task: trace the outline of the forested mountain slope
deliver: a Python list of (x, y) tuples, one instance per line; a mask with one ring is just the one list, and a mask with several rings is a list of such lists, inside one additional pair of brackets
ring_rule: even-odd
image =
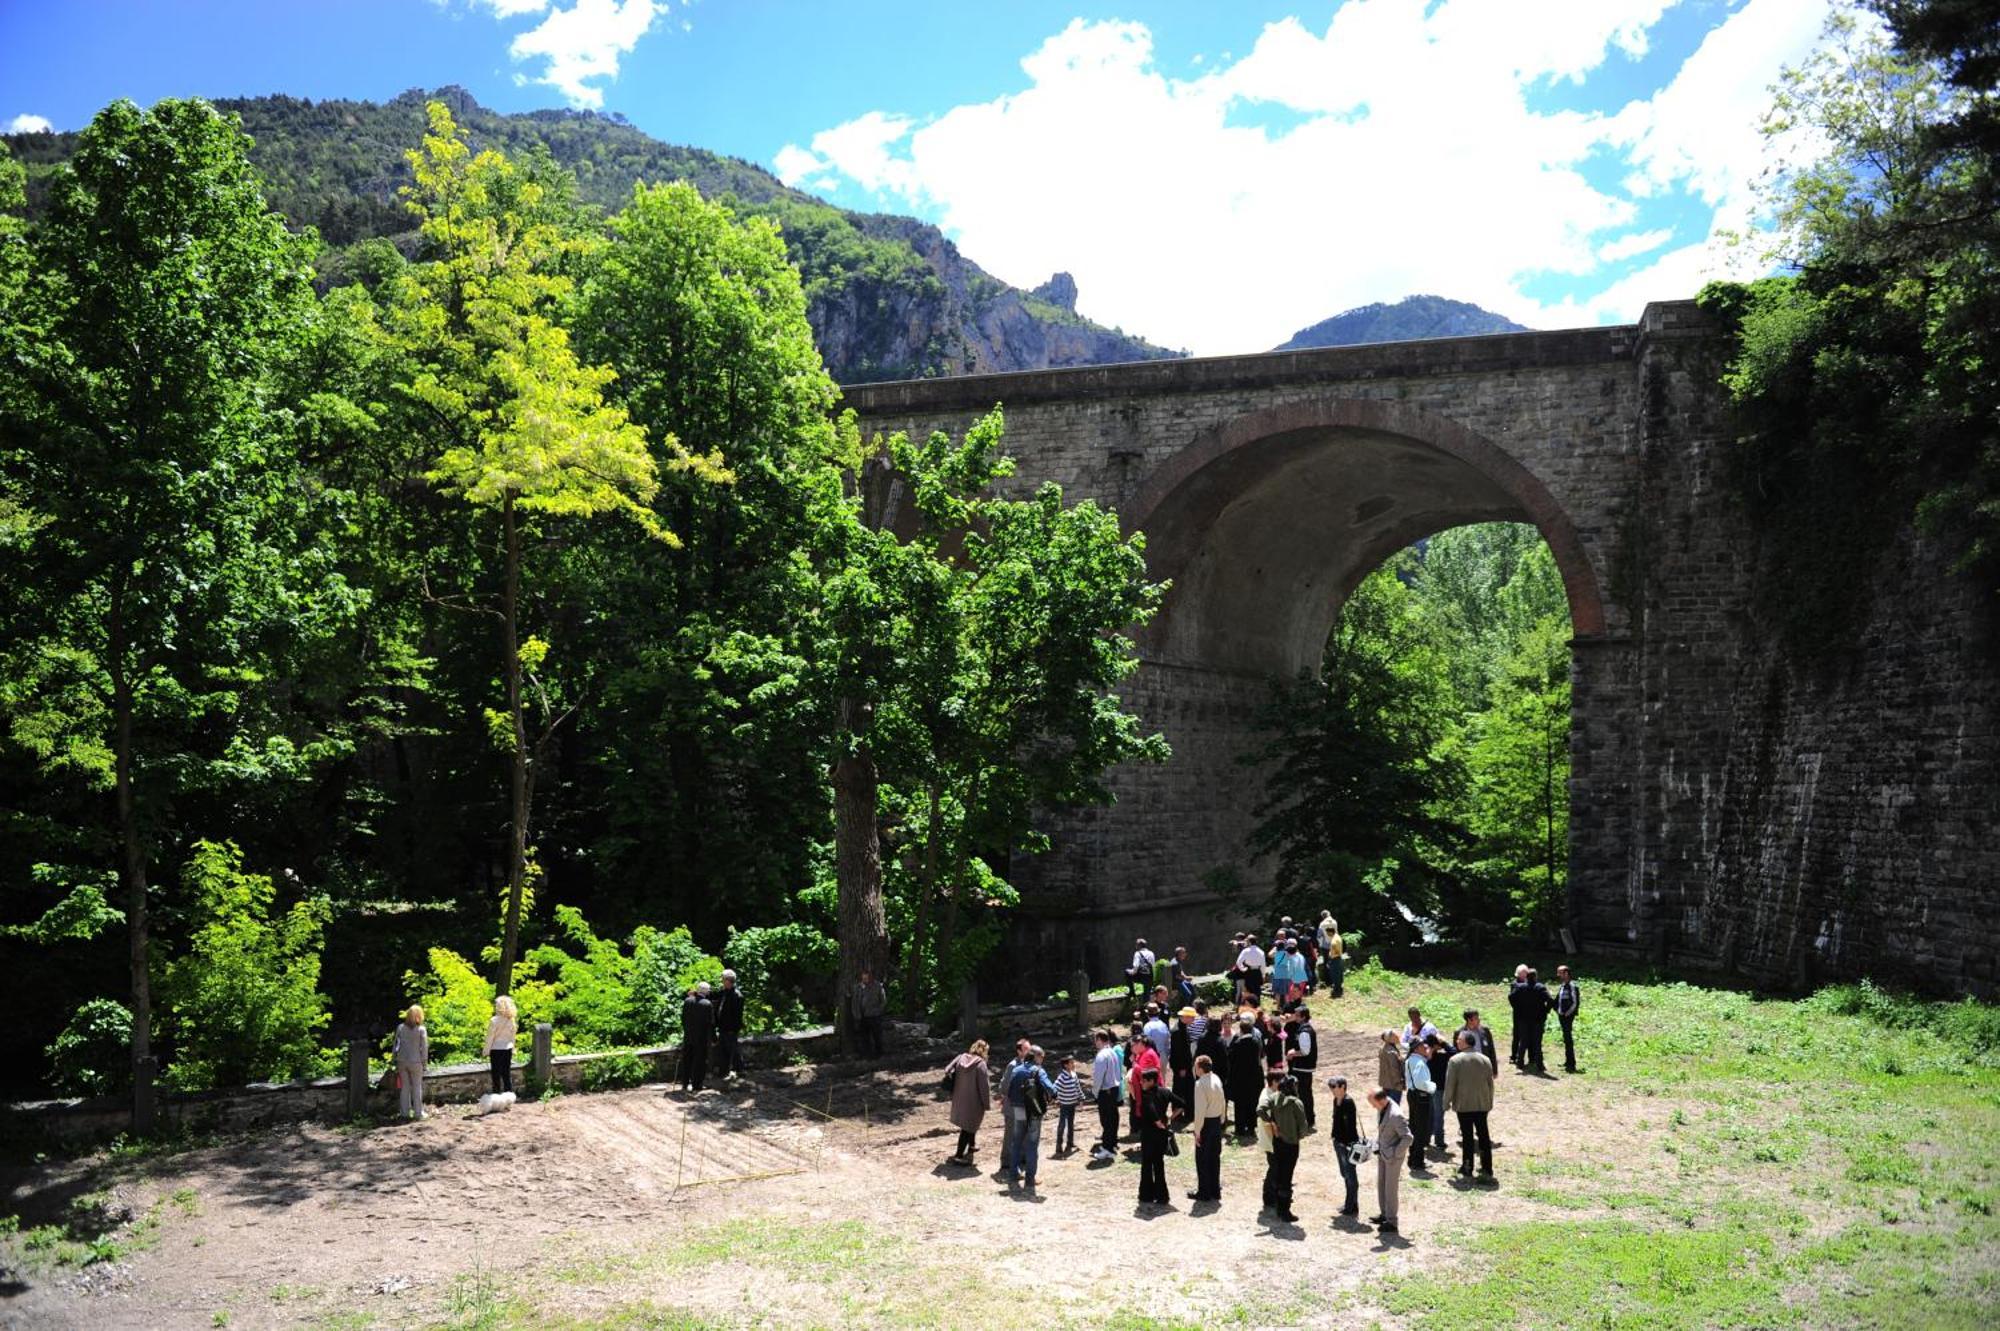
[[(273, 204), (297, 225), (312, 225), (335, 251), (373, 237), (414, 238), (413, 222), (396, 193), (410, 178), (404, 155), (423, 135), (425, 100), (444, 100), (473, 145), (525, 157), (539, 148), (575, 174), (582, 198), (611, 212), (624, 205), (636, 181), (691, 180), (707, 197), (731, 200), (740, 210), (772, 216), (784, 229), (790, 255), (806, 278), (813, 332), (830, 370), (841, 383), (1157, 359), (1174, 353), (1077, 315), (1074, 283), (1061, 274), (1031, 294), (996, 279), (967, 258), (935, 227), (907, 217), (846, 212), (786, 186), (764, 169), (736, 158), (660, 142), (616, 116), (561, 109), (507, 115), (482, 107), (461, 87), (410, 91), (386, 103), (270, 96), (216, 102), (242, 119)], [(30, 170), (30, 209), (39, 203), (49, 171), (75, 149), (75, 133), (6, 135), (5, 142)]]
[(1392, 304), (1376, 303), (1354, 308), (1298, 331), (1275, 351), (1526, 331), (1525, 326), (1473, 304), (1430, 295), (1412, 295)]

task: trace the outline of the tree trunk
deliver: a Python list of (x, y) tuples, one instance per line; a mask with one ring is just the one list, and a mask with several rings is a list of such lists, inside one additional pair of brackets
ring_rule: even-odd
[(866, 741), (873, 705), (852, 695), (839, 700), (840, 731), (849, 739), (845, 750), (833, 765), (837, 892), (837, 940), (839, 960), (836, 1024), (843, 1053), (857, 1052), (849, 1007), (860, 973), (865, 969), (878, 979), (886, 979), (889, 949), (882, 893), (882, 874), (877, 802), (878, 772)]
[(110, 592), (107, 663), (112, 685), (114, 721), (115, 811), (121, 856), (120, 869), (126, 896), (132, 1000), (131, 1053), (133, 1076), (133, 1129), (140, 1134), (150, 1131), (153, 1100), (150, 1083), (153, 1069), (151, 1045), (150, 930), (146, 857), (140, 840), (133, 783), (133, 698), (128, 659), (124, 610), (126, 569), (113, 576)]
[(508, 995), (517, 951), (524, 884), (529, 804), (528, 771), (529, 758), (522, 713), (522, 688), (517, 623), (520, 571), (520, 541), (511, 492), (503, 501), (506, 566), (503, 599), (503, 643), (508, 712), (513, 734), (510, 849), (507, 910), (495, 993)]
[(925, 948), (930, 935), (930, 926), (938, 876), (939, 845), (942, 827), (942, 781), (934, 775), (927, 790), (929, 803), (923, 866), (920, 877), (912, 935), (908, 943), (907, 992), (906, 1014), (913, 1020), (922, 1016), (924, 1009), (922, 998)]

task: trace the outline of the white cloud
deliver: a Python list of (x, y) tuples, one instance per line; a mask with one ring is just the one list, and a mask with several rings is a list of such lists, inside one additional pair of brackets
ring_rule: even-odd
[[(542, 58), (547, 62), (536, 81), (557, 88), (574, 107), (597, 108), (603, 104), (603, 91), (594, 81), (616, 79), (622, 55), (630, 52), (666, 6), (653, 0), (576, 0), (570, 9), (553, 9), (538, 26), (514, 38), (509, 53), (516, 62)], [(496, 0), (500, 3), (525, 3), (525, 0)]]
[(506, 19), (528, 14), (540, 13), (548, 8), (550, 0), (472, 0), (476, 5), (489, 10), (496, 19)]
[(10, 134), (43, 133), (53, 132), (53, 125), (47, 118), (37, 115), (24, 113), (15, 116), (7, 124), (5, 132)]
[(1622, 235), (1599, 246), (1596, 252), (1597, 259), (1602, 263), (1614, 263), (1655, 250), (1669, 242), (1674, 237), (1671, 229), (1660, 229)]
[[(1427, 291), (1474, 301), (1529, 324), (1635, 317), (1646, 300), (1692, 295), (1708, 243), (1672, 249), (1586, 300), (1540, 301), (1523, 294), (1552, 273), (1587, 280), (1612, 263), (1670, 244), (1671, 232), (1630, 234), (1650, 193), (1688, 193), (1737, 225), (1757, 157), (1746, 146), (1780, 64), (1798, 59), (1823, 18), (1827, 0), (1745, 0), (1661, 92), (1612, 116), (1536, 109), (1529, 95), (1647, 51), (1651, 27), (1677, 0), (1538, 0), (1509, 7), (1476, 0), (1346, 0), (1319, 32), (1292, 18), (1267, 25), (1249, 52), (1173, 77), (1155, 63), (1151, 32), (1143, 23), (1074, 21), (1022, 60), (1023, 86), (990, 101), (953, 107), (925, 123), (877, 110), (786, 147), (775, 161), (785, 180), (822, 187), (845, 181), (936, 218), (974, 259), (1013, 283), (1030, 286), (1060, 268), (1076, 275), (1084, 313), (1198, 352), (1255, 351), (1345, 307)], [(1623, 158), (1636, 189), (1593, 185), (1584, 167), (1605, 152)], [(1292, 112), (1276, 130), (1242, 122), (1260, 103)]]

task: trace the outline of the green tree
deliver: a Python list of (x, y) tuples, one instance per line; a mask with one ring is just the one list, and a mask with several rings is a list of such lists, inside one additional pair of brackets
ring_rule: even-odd
[[(649, 507), (661, 469), (641, 427), (604, 396), (616, 373), (580, 361), (558, 317), (575, 281), (569, 267), (592, 245), (542, 177), (489, 150), (473, 155), (443, 105), (432, 103), (424, 144), (409, 155), (416, 183), (407, 191), (427, 252), (390, 290), (384, 323), (409, 369), (400, 386), (437, 450), (428, 478), (448, 492), (499, 516), (504, 570), (499, 597), (505, 710), (489, 712), (495, 736), (511, 753), (510, 836), (503, 933), (496, 974), (503, 992), (512, 983), (530, 857), (529, 824), (538, 756), (575, 704), (553, 690), (539, 669), (551, 649), (545, 639), (520, 635), (523, 522), (618, 513), (667, 546), (679, 543)], [(720, 462), (661, 438), (666, 467), (717, 482), (729, 478)], [(524, 685), (536, 692), (541, 731), (531, 746), (525, 717)]]
[(1508, 927), (1548, 935), (1563, 922), (1566, 905), (1570, 700), (1568, 625), (1566, 617), (1546, 614), (1520, 637), (1491, 686), (1490, 706), (1468, 724), (1465, 760), (1468, 776), (1465, 822), (1476, 841), (1476, 870), (1506, 883), (1514, 906)]
[(329, 1018), (326, 999), (318, 988), (329, 902), (310, 895), (274, 917), (275, 890), (270, 877), (243, 872), (241, 852), (232, 844), (197, 841), (180, 878), (193, 928), (187, 951), (167, 966), (161, 991), (171, 1013), (176, 1053), (169, 1077), (182, 1090), (323, 1075), (332, 1059), (320, 1042)]
[(1977, 5), (1879, 0), (1894, 40), (1845, 11), (1835, 13), (1821, 48), (1782, 79), (1766, 126), (1775, 143), (1806, 145), (1809, 156), (1782, 160), (1770, 175), (1767, 202), (1778, 228), (1774, 254), (1790, 271), (1777, 279), (1710, 287), (1702, 300), (1738, 328), (1741, 348), (1726, 378), (1743, 422), (1737, 457), (1746, 494), (1770, 537), (1766, 603), (1794, 650), (1810, 658), (1847, 638), (1884, 545), (1914, 515), (1958, 551), (1960, 564), (1993, 586), (2000, 556), (2000, 380), (1990, 371), (2000, 356), (2000, 154), (2000, 106), (1990, 13)]
[(1344, 603), (1318, 678), (1301, 680), (1277, 696), (1263, 721), (1270, 740), (1246, 759), (1267, 771), (1252, 850), (1276, 860), (1276, 884), (1269, 908), (1307, 919), (1323, 908), (1378, 939), (1409, 935), (1412, 920), (1433, 914), (1443, 898), (1460, 835), (1450, 816), (1464, 775), (1447, 742), (1456, 722), (1449, 654), (1438, 624), (1402, 579), (1415, 569), (1415, 552), (1404, 552), (1361, 582)]
[(0, 486), (34, 515), (32, 534), (0, 573), (7, 736), (52, 783), (110, 793), (99, 850), (117, 862), (129, 937), (131, 1047), (143, 1127), (153, 1058), (151, 864), (162, 842), (174, 838), (176, 797), (296, 777), (321, 756), (276, 687), (294, 653), (356, 609), (310, 515), (312, 493), (281, 446), (293, 405), (275, 394), (271, 366), (291, 349), (311, 308), (311, 239), (291, 235), (264, 203), (239, 129), (201, 101), (164, 101), (148, 112), (122, 101), (99, 113), (53, 181), (47, 214), (29, 237), (30, 272), (6, 320), (10, 355), (0, 375)]

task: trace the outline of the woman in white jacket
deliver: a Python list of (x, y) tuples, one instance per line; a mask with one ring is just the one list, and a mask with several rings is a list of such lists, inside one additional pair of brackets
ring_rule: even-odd
[(494, 1013), (489, 1022), (484, 1043), (484, 1051), (489, 1058), (492, 1093), (513, 1092), (512, 1073), (517, 1025), (517, 1009), (510, 996), (502, 995), (494, 1000)]

